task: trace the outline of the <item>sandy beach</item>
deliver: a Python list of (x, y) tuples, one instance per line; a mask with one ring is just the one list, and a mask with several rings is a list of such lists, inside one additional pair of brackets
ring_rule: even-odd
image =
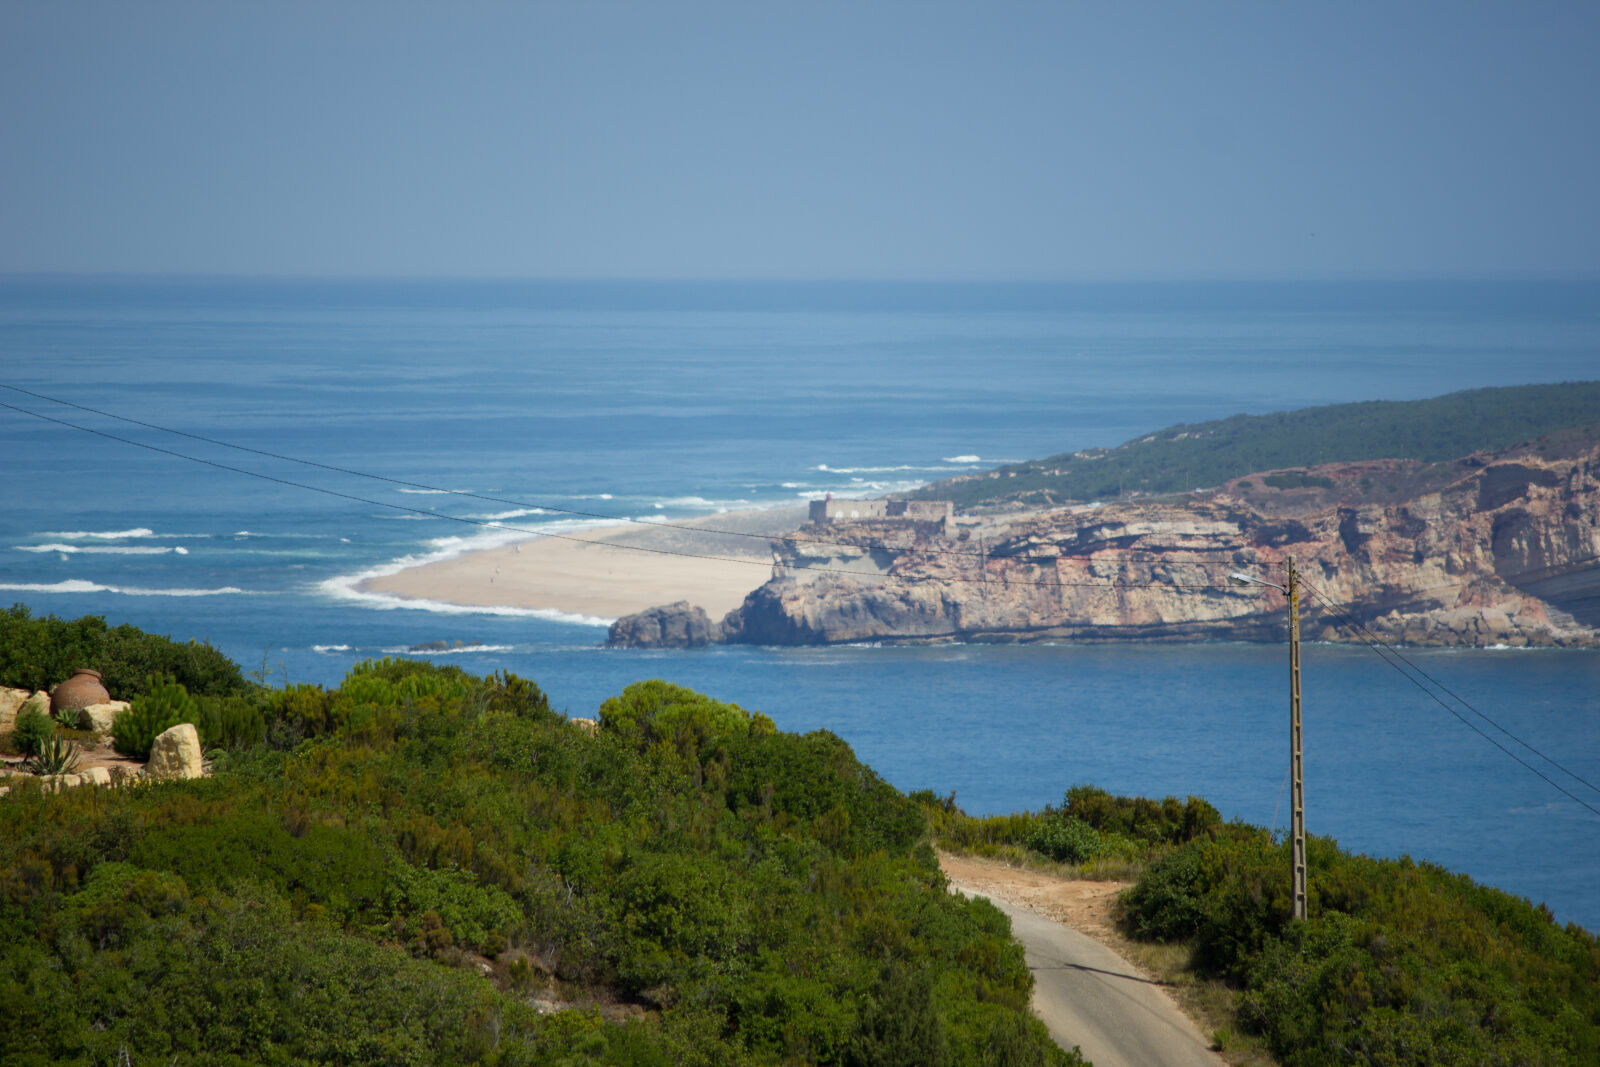
[(564, 536), (544, 536), (427, 564), (361, 582), (361, 591), (470, 606), (518, 607), (613, 619), (657, 605), (686, 600), (701, 607), (718, 620), (770, 577), (772, 555), (768, 538), (789, 533), (806, 520), (806, 509), (799, 506), (718, 514), (665, 527), (643, 523), (591, 529)]

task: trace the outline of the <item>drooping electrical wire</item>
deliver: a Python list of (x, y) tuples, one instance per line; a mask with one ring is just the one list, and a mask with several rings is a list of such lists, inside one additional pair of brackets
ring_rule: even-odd
[[(621, 542), (598, 540), (490, 520), (445, 514), (317, 486), (192, 455), (85, 426), (0, 401), (0, 407), (78, 431), (189, 462), (286, 486), (376, 507), (385, 508), (479, 527), (629, 551), (771, 568), (772, 561), (732, 556), (723, 556)], [(1051, 588), (1134, 588), (1229, 589), (1228, 582), (1188, 583), (1147, 581), (1141, 582), (1111, 580), (1087, 582), (1063, 582), (981, 574), (977, 575), (939, 575), (941, 581)], [(800, 568), (812, 573), (907, 581), (920, 580), (915, 576), (843, 568), (809, 567)], [(1025, 560), (1029, 557), (1005, 557)]]
[(1343, 610), (1325, 594), (1310, 583), (1302, 582), (1304, 586), (1334, 614), (1340, 617), (1369, 648), (1421, 691), (1464, 725), (1567, 797), (1595, 814), (1600, 816), (1600, 810), (1572, 792), (1525, 760), (1463, 715), (1420, 681), (1416, 675), (1426, 679), (1457, 700), (1506, 736), (1552, 766), (1591, 789), (1600, 792), (1599, 788), (1538, 750), (1457, 696)]
[[(425, 483), (368, 472), (230, 442), (103, 410), (2, 382), (0, 388), (106, 418), (203, 443), (353, 477), (391, 484), (400, 487), (582, 518), (728, 537), (832, 547), (860, 548), (902, 554), (909, 550), (873, 541), (865, 543), (788, 535), (780, 537), (745, 531), (724, 530), (695, 524), (640, 520), (636, 518), (444, 488)], [(1165, 556), (1104, 549), (1096, 550), (1096, 558), (1193, 566), (1227, 567), (1237, 565), (1231, 560), (1173, 560)], [(1029, 558), (1016, 551), (974, 550), (951, 547), (924, 552), (930, 554), (971, 557), (987, 560)], [(1234, 549), (1181, 549), (1190, 554), (1234, 554)], [(428, 510), (419, 512), (430, 517), (450, 518)], [(47, 418), (26, 409), (11, 407), (16, 411)]]

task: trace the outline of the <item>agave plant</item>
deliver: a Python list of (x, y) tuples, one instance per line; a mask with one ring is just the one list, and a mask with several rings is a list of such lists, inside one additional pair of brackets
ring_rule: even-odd
[(79, 746), (71, 741), (59, 735), (52, 734), (24, 764), (24, 769), (39, 775), (55, 775), (72, 773), (77, 767), (80, 753)]

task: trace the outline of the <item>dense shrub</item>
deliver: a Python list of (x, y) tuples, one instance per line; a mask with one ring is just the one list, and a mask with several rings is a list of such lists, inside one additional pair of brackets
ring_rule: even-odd
[(688, 759), (696, 759), (701, 751), (752, 734), (771, 734), (773, 725), (770, 719), (758, 712), (753, 715), (736, 705), (718, 701), (683, 687), (657, 679), (631, 684), (619, 695), (603, 702), (599, 710), (599, 725), (641, 750), (659, 742), (666, 744)]
[(55, 722), (50, 716), (34, 707), (25, 707), (18, 714), (14, 724), (13, 743), (19, 753), (25, 756), (35, 756), (55, 731)]
[(114, 719), (112, 732), (113, 746), (121, 755), (139, 759), (147, 758), (156, 737), (179, 723), (197, 724), (200, 716), (200, 707), (181, 684), (169, 677), (152, 677), (147, 680), (144, 693), (133, 700), (129, 709)]
[(1204, 799), (1190, 796), (1185, 802), (1169, 796), (1158, 802), (1147, 798), (1115, 796), (1100, 788), (1077, 784), (1066, 791), (1061, 808), (1046, 806), (1043, 811), (979, 817), (968, 816), (955, 805), (954, 794), (942, 799), (925, 790), (911, 795), (928, 817), (937, 840), (946, 847), (992, 855), (1007, 848), (1032, 850), (1058, 862), (1092, 865), (1098, 861), (1138, 861), (1165, 853), (1171, 846), (1216, 833), (1221, 825), (1220, 814)]
[(0, 684), (31, 689), (46, 689), (68, 678), (77, 667), (90, 667), (101, 672), (103, 684), (115, 699), (131, 699), (145, 692), (149, 677), (170, 675), (193, 693), (218, 696), (244, 693), (249, 687), (238, 667), (210, 645), (192, 641), (181, 643), (125, 625), (109, 629), (101, 616), (85, 616), (71, 621), (49, 616), (33, 618), (24, 604), (0, 611)]
[(1220, 814), (1210, 803), (1201, 798), (1190, 796), (1183, 803), (1170, 795), (1159, 802), (1148, 798), (1114, 796), (1102, 789), (1088, 785), (1077, 785), (1067, 790), (1064, 799), (1063, 813), (1070, 818), (1077, 819), (1103, 833), (1120, 835), (1146, 843), (1182, 843), (1214, 832), (1221, 824)]
[(1576, 926), (1556, 927), (1547, 911), (1429, 864), (1351, 856), (1326, 839), (1309, 838), (1309, 920), (1289, 921), (1288, 847), (1257, 828), (1233, 825), (1213, 837), (1199, 839), (1153, 864), (1124, 899), (1124, 926), (1135, 937), (1191, 943), (1195, 968), (1242, 988), (1237, 1017), (1243, 1029), (1261, 1034), (1281, 1063), (1303, 1065), (1344, 1063), (1587, 1064), (1600, 1061), (1600, 939)]
[(1058, 862), (1083, 863), (1103, 855), (1108, 851), (1106, 842), (1096, 830), (1080, 819), (1064, 816), (1038, 820), (1027, 838), (1027, 847), (1041, 853)]
[(264, 738), (266, 730), (266, 713), (260, 700), (243, 696), (204, 698), (196, 702), (197, 708), (195, 723), (204, 749), (236, 749), (259, 744)]
[[(335, 691), (303, 687), (266, 696), (269, 744), (244, 748), (213, 777), (140, 790), (14, 790), (0, 810), (0, 1026), (7, 1063), (111, 1062), (125, 1046), (133, 1062), (748, 1064), (878, 1062), (1073, 1064), (1027, 1011), (1032, 979), (1003, 914), (946, 891), (924, 834), (923, 812), (861, 764), (837, 736), (778, 734), (763, 717), (660, 682), (609, 705), (609, 727), (592, 736), (553, 714), (538, 687), (511, 676), (483, 679), (409, 660), (359, 664)], [(153, 681), (142, 715), (243, 713), (245, 704), (181, 697), (182, 685)], [(589, 1010), (536, 1015), (526, 1004), (533, 997), (649, 1008), (647, 1017), (622, 1025)], [(492, 977), (461, 967), (473, 952), (491, 957)]]

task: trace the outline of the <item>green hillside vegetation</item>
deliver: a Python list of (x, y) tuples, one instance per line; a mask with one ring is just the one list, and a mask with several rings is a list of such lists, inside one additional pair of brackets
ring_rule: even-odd
[[(919, 807), (882, 781), (831, 733), (785, 734), (764, 717), (661, 681), (637, 683), (604, 705), (594, 734), (567, 722), (534, 684), (510, 675), (476, 679), (455, 668), (388, 660), (359, 664), (334, 691), (311, 686), (178, 695), (172, 675), (146, 684), (157, 705), (203, 718), (222, 701), (260, 727), (224, 737), (213, 778), (116, 789), (81, 787), (52, 794), (18, 778), (0, 804), (0, 1043), (7, 1067), (53, 1064), (1072, 1064), (1027, 1010), (1033, 980), (999, 910), (946, 892)], [(79, 656), (50, 642), (103, 639), (103, 623), (29, 619), (14, 610), (0, 683), (60, 681)], [(186, 647), (147, 636), (107, 675), (173, 664)]]
[(1422, 401), (1377, 401), (1343, 404), (1262, 415), (1240, 415), (1204, 423), (1175, 425), (1113, 448), (1058, 455), (1004, 467), (987, 474), (935, 483), (912, 495), (924, 498), (953, 499), (959, 508), (1015, 503), (1051, 506), (1070, 501), (1107, 500), (1134, 493), (1163, 494), (1208, 487), (1254, 472), (1307, 467), (1323, 463), (1378, 459), (1451, 460), (1479, 451), (1503, 448), (1561, 430), (1600, 423), (1600, 381), (1468, 390)]
[(1290, 922), (1289, 844), (1258, 827), (1222, 822), (1204, 800), (1123, 798), (1081, 785), (1069, 790), (1061, 807), (1038, 812), (974, 818), (929, 793), (919, 793), (941, 846), (1025, 862), (1048, 859), (1067, 864), (1081, 877), (1138, 877), (1121, 901), (1121, 925), (1131, 939), (1182, 945), (1194, 975), (1218, 984), (1229, 1022), (1218, 1029), (1248, 1035), (1282, 1064), (1305, 1067), (1341, 1064), (1434, 1065), (1600, 1064), (1600, 938), (1574, 924), (1556, 925), (1549, 910), (1422, 861), (1375, 859), (1343, 852), (1331, 839), (1308, 838), (1308, 920)]
[[(565, 720), (533, 682), (410, 661), (363, 662), (338, 687), (237, 685), (213, 650), (132, 631), (99, 666), (115, 677), (145, 674), (149, 707), (198, 719), (217, 772), (197, 781), (51, 793), (19, 777), (0, 801), (0, 1056), (8, 1067), (50, 1064), (1074, 1064), (1027, 1012), (1033, 978), (998, 909), (948, 893), (932, 845), (1137, 883), (1120, 904), (1127, 936), (1181, 947), (1193, 972), (1219, 990), (1229, 1027), (1285, 1064), (1591, 1064), (1600, 1061), (1600, 938), (1531, 904), (1426, 863), (1351, 856), (1326, 839), (1310, 839), (1310, 920), (1288, 921), (1288, 845), (1260, 828), (1227, 822), (1202, 798), (1133, 799), (1075, 785), (1057, 809), (973, 818), (931, 790), (902, 796), (830, 733), (786, 734), (764, 716), (660, 680), (637, 683), (603, 704), (593, 734)], [(0, 685), (23, 677), (59, 681), (81, 662), (53, 642), (109, 632), (99, 620), (36, 619), (11, 611)], [(198, 665), (219, 691), (188, 691), (175, 672)]]

